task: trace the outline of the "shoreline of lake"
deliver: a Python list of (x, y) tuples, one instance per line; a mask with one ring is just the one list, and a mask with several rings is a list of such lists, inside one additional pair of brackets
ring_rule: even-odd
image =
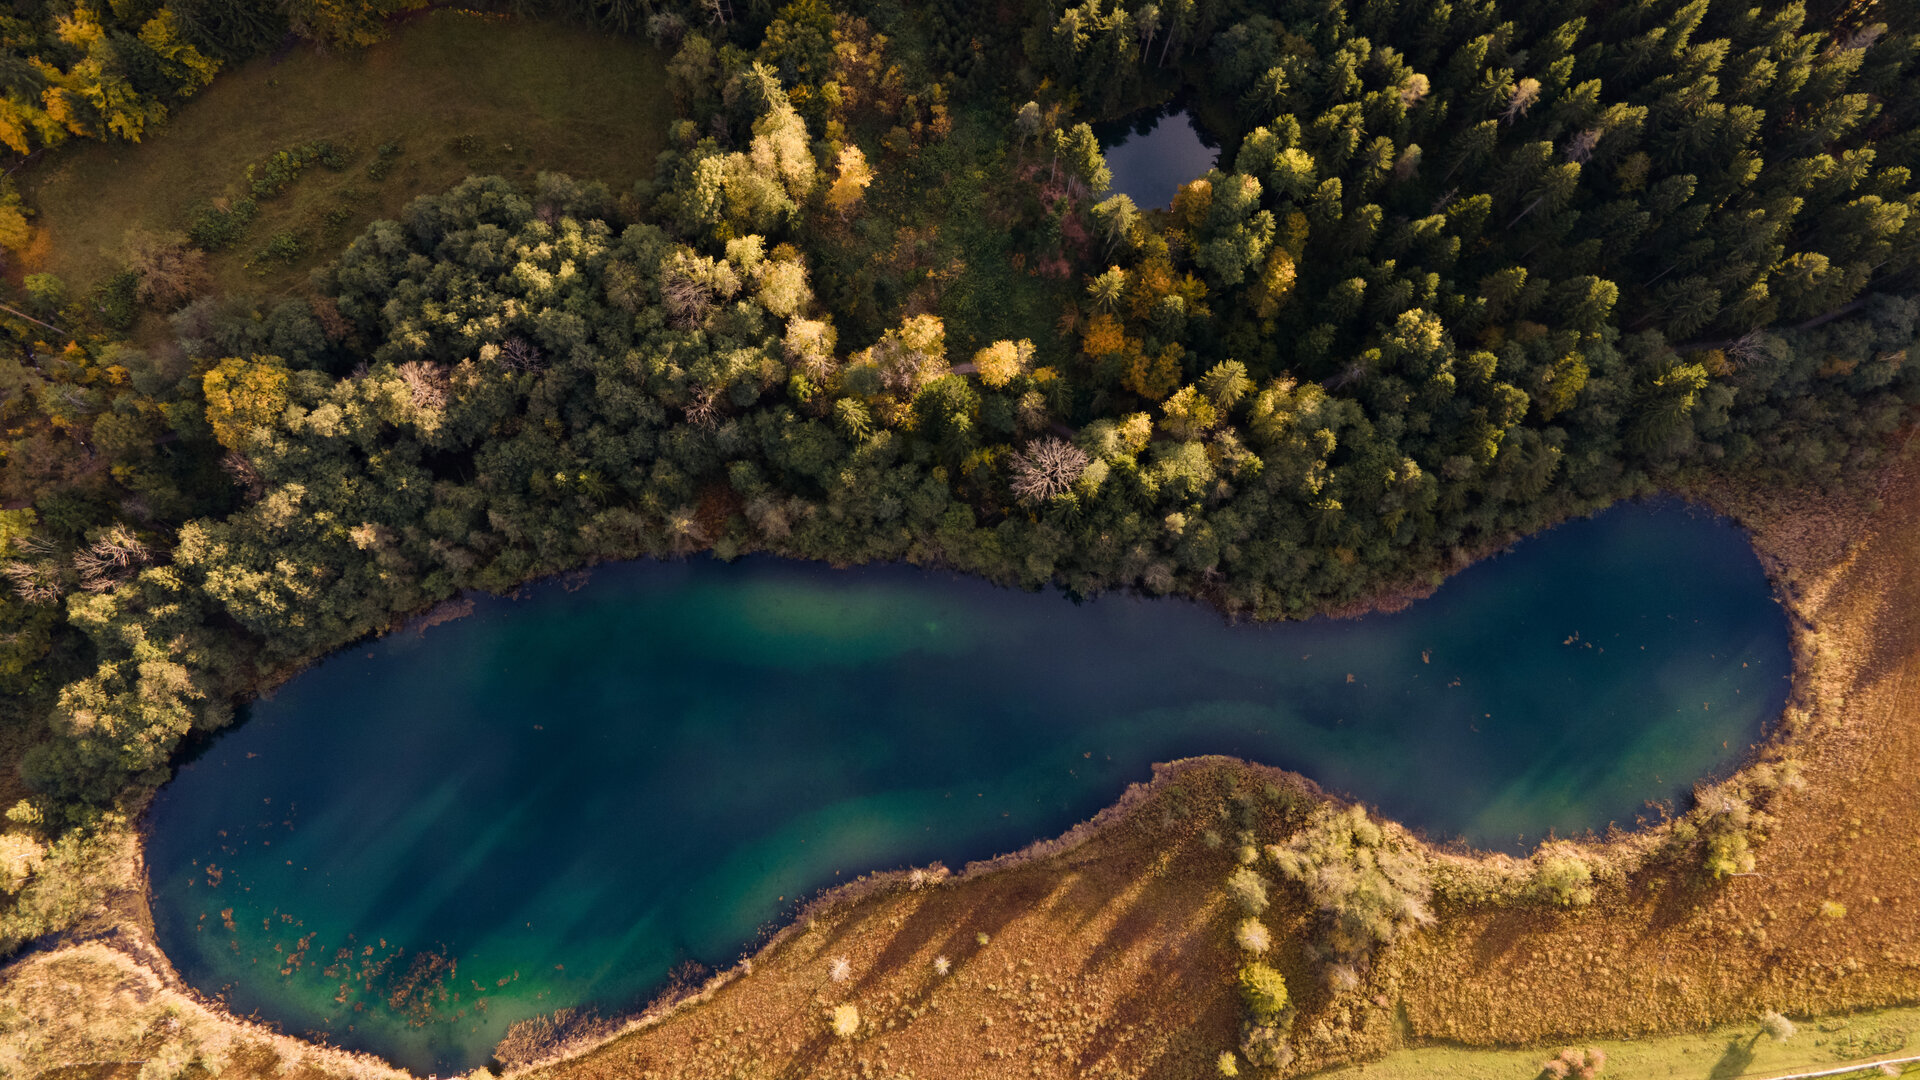
[[(1128, 808), (1158, 789), (1160, 766), (1156, 766), (1154, 782), (1132, 784), (1116, 801), (1060, 833), (1051, 833), (1011, 851), (970, 862), (962, 876), (968, 879), (999, 869), (1025, 865), (1059, 851), (1075, 847), (1121, 817)], [(390, 635), (412, 629), (418, 634), (443, 621), (445, 615), (459, 613), (472, 599), (457, 597), (438, 606), (424, 619), (417, 616), (403, 621)], [(1483, 862), (1490, 857), (1511, 863), (1511, 856), (1494, 856), (1453, 843), (1429, 842), (1431, 851)], [(1327, 794), (1318, 784), (1296, 772), (1273, 770), (1274, 774), (1297, 777), (1296, 784), (1312, 787), (1318, 798), (1345, 803)], [(836, 889), (829, 888), (809, 903), (837, 903), (844, 898)], [(795, 925), (792, 917), (774, 921), (776, 934)], [(1505, 550), (1510, 544), (1488, 544), (1490, 553)], [(765, 927), (753, 941), (766, 942), (771, 940)], [(1699, 506), (1691, 504), (1684, 512), (1694, 516), (1701, 512)], [(1242, 768), (1269, 768), (1244, 762)], [(585, 571), (575, 571), (576, 580), (583, 580)], [(150, 822), (142, 818), (143, 837)], [(1588, 843), (1609, 841), (1588, 837)], [(567, 585), (564, 591), (570, 591), (578, 585)], [(1744, 767), (1739, 761), (1732, 768)]]

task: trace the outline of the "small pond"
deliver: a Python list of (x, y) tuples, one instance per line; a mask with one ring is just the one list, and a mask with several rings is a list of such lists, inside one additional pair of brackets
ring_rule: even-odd
[(1094, 126), (1112, 176), (1111, 194), (1127, 194), (1140, 209), (1168, 209), (1180, 186), (1205, 175), (1217, 162), (1219, 144), (1202, 133), (1188, 112), (1175, 105)]
[(1670, 503), (1622, 507), (1521, 543), (1398, 614), (1273, 626), (1232, 625), (1195, 603), (1114, 595), (1083, 603), (900, 566), (844, 570), (769, 559), (629, 564), (598, 569), (585, 587), (537, 586), (518, 600), (481, 597), (471, 617), (347, 649), (297, 677), (181, 770), (152, 808), (148, 852), (158, 939), (188, 982), (245, 1012), (441, 1074), (482, 1064), (510, 1022), (569, 1005), (630, 1006), (688, 959), (721, 966), (806, 894), (873, 869), (987, 857), (1060, 832), (1111, 802), (1156, 761), (1221, 752), (1295, 769), (1434, 835), (1515, 851), (1545, 835), (1632, 824), (1650, 800), (1680, 800), (1693, 781), (1735, 761), (1779, 709), (1789, 682), (1788, 626), (1737, 528)]

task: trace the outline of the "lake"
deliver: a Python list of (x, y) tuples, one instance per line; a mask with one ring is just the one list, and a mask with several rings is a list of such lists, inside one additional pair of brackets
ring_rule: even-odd
[(1522, 542), (1399, 613), (1279, 625), (1235, 625), (1193, 602), (1114, 595), (1082, 603), (902, 566), (843, 570), (757, 557), (600, 567), (584, 587), (530, 586), (519, 600), (479, 597), (469, 618), (352, 647), (294, 678), (181, 769), (151, 808), (148, 855), (158, 940), (189, 983), (285, 1027), (441, 1074), (482, 1064), (511, 1021), (582, 1002), (614, 1011), (647, 997), (685, 960), (722, 966), (805, 895), (872, 870), (988, 857), (1061, 832), (1110, 803), (1157, 761), (1218, 752), (1294, 769), (1435, 836), (1520, 852), (1545, 835), (1632, 825), (1651, 800), (1681, 800), (1694, 780), (1734, 764), (1781, 708), (1790, 675), (1787, 622), (1740, 530), (1674, 503), (1623, 506)]
[(1128, 195), (1140, 209), (1167, 209), (1181, 186), (1204, 175), (1217, 164), (1218, 144), (1204, 137), (1187, 112), (1174, 105), (1094, 126), (1112, 176), (1111, 193)]

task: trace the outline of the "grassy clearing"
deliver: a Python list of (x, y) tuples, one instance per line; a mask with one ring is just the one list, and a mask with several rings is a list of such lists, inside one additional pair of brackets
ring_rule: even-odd
[[(1858, 1059), (1914, 1054), (1912, 1033), (1920, 1030), (1920, 1008), (1908, 1007), (1802, 1022), (1795, 1036), (1780, 1043), (1760, 1034), (1758, 1023), (1717, 1028), (1702, 1032), (1628, 1040), (1590, 1040), (1568, 1045), (1597, 1047), (1606, 1053), (1606, 1080), (1641, 1080), (1645, 1078), (1693, 1078), (1697, 1080), (1735, 1080), (1833, 1068)], [(1541, 1064), (1557, 1050), (1557, 1046), (1511, 1049), (1487, 1049), (1452, 1046), (1430, 1046), (1400, 1050), (1372, 1062), (1315, 1073), (1316, 1080), (1531, 1080), (1541, 1075)], [(1885, 1076), (1871, 1065), (1859, 1076)]]
[[(275, 293), (291, 290), (317, 265), (375, 218), (394, 215), (413, 195), (444, 190), (471, 173), (497, 173), (521, 181), (545, 170), (604, 180), (618, 192), (650, 173), (670, 114), (661, 54), (643, 42), (569, 27), (440, 10), (397, 27), (391, 39), (364, 52), (324, 54), (306, 47), (276, 61), (262, 58), (227, 73), (180, 110), (163, 129), (139, 145), (90, 145), (63, 151), (19, 178), (42, 231), (25, 269), (56, 273), (78, 292), (114, 273), (127, 231), (185, 232), (198, 212), (217, 199), (237, 201), (246, 194), (245, 169), (262, 165), (277, 151), (324, 139), (351, 152), (343, 168), (309, 167), (280, 196), (260, 201), (258, 215), (238, 241), (209, 261), (219, 291)], [(260, 257), (278, 239), (279, 254)]]

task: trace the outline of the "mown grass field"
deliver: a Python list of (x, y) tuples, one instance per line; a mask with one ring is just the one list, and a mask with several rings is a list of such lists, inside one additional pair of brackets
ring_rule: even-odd
[[(664, 56), (645, 42), (566, 26), (438, 10), (396, 26), (390, 40), (361, 52), (325, 54), (305, 45), (284, 57), (262, 58), (225, 73), (142, 142), (61, 147), (16, 176), (42, 230), (23, 269), (55, 273), (78, 293), (116, 272), (127, 231), (182, 232), (210, 201), (243, 196), (246, 169), (284, 148), (323, 139), (351, 150), (351, 160), (338, 171), (315, 165), (276, 198), (260, 201), (258, 216), (238, 242), (209, 260), (216, 291), (275, 293), (289, 291), (372, 220), (397, 213), (413, 195), (444, 190), (470, 174), (497, 173), (519, 181), (549, 170), (607, 182), (617, 194), (650, 173), (672, 110), (665, 91)], [(297, 237), (303, 250), (294, 258), (258, 259), (259, 251), (280, 233)], [(398, 146), (386, 169), (372, 168), (383, 145)]]
[[(1698, 1032), (1629, 1040), (1594, 1040), (1578, 1044), (1603, 1050), (1608, 1061), (1602, 1075), (1610, 1080), (1682, 1080), (1727, 1080), (1770, 1077), (1835, 1068), (1843, 1064), (1879, 1054), (1880, 1047), (1903, 1047), (1896, 1056), (1913, 1055), (1911, 1034), (1920, 1029), (1920, 1008), (1906, 1007), (1807, 1021), (1791, 1039), (1778, 1042), (1760, 1033), (1758, 1024), (1726, 1026)], [(1541, 1075), (1542, 1062), (1552, 1051), (1536, 1047), (1500, 1049), (1439, 1045), (1398, 1050), (1374, 1061), (1320, 1072), (1314, 1080), (1532, 1080)], [(1887, 1076), (1876, 1066), (1866, 1066), (1854, 1075), (1862, 1078)], [(1920, 1066), (1906, 1065), (1901, 1075), (1920, 1074)]]

